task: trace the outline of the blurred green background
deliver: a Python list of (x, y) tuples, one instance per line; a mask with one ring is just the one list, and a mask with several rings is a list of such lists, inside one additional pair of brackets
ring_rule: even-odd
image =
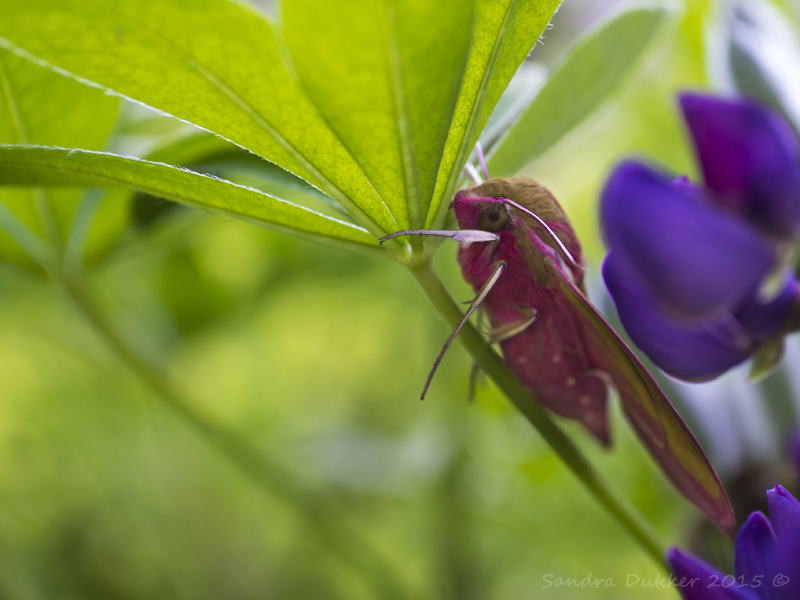
[[(8, 262), (0, 265), (0, 599), (132, 599), (379, 598), (363, 571), (346, 558), (351, 532), (369, 543), (391, 574), (378, 571), (373, 578), (397, 578), (412, 598), (507, 599), (677, 599), (675, 590), (642, 586), (658, 577), (660, 571), (586, 493), (529, 426), (488, 382), (481, 381), (475, 403), (467, 404), (468, 356), (456, 345), (447, 355), (424, 404), (416, 398), (448, 330), (403, 268), (268, 232), (242, 223), (180, 209), (130, 227), (95, 268), (94, 283), (114, 321), (136, 345), (159, 363), (200, 413), (249, 441), (281, 472), (266, 489), (259, 487), (172, 413), (114, 355), (57, 287)], [(609, 167), (622, 156), (645, 153), (675, 171), (696, 174), (674, 102), (675, 90), (707, 87), (703, 37), (715, 3), (701, 0), (688, 3), (683, 18), (645, 58), (635, 78), (610, 103), (529, 168), (528, 174), (547, 186), (565, 207), (583, 241), (595, 278), (604, 252), (596, 221), (597, 195)], [(669, 542), (685, 542), (695, 525), (695, 514), (658, 472), (619, 415), (614, 414), (615, 449), (606, 454), (569, 423), (565, 425), (623, 496), (631, 500)], [(531, 61), (550, 64), (615, 2), (567, 0)], [(112, 146), (141, 154), (186, 127), (124, 102)], [(435, 265), (459, 300), (472, 297), (457, 269), (454, 244), (442, 244)], [(299, 484), (327, 507), (314, 513), (292, 495)], [(601, 580), (598, 587), (555, 586), (557, 578)], [(142, 214), (165, 206), (150, 200)], [(50, 97), (56, 117), (60, 97)]]

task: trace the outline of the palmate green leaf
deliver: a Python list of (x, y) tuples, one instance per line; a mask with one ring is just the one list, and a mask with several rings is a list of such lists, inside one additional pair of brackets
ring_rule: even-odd
[(361, 224), (377, 236), (398, 229), (398, 224), (370, 181), (315, 108), (287, 68), (271, 24), (257, 10), (242, 3), (223, 0), (197, 0), (189, 6), (181, 0), (6, 0), (0, 0), (0, 36), (8, 45), (84, 79), (198, 125), (264, 157), (307, 180), (341, 203)]
[(235, 155), (227, 157), (222, 156), (192, 165), (191, 170), (208, 174), (257, 189), (271, 195), (294, 203), (331, 217), (352, 223), (352, 217), (337, 203), (300, 179), (272, 164), (252, 155), (248, 156)]
[(612, 94), (630, 74), (648, 46), (664, 25), (671, 20), (674, 12), (665, 6), (639, 7), (616, 15), (578, 42), (554, 71), (538, 94), (495, 147), (488, 160), (489, 172), (495, 177), (506, 177), (514, 175), (544, 152), (590, 114)]
[(398, 224), (404, 227), (420, 228), (429, 205), (468, 55), (473, 16), (473, 2), (462, 0), (353, 0), (346, 3), (295, 0), (283, 3), (285, 39), (301, 82), (332, 128), (354, 156), (395, 215), (407, 210), (409, 217)]
[[(142, 158), (152, 162), (159, 162), (184, 167), (197, 172), (213, 175), (233, 182), (253, 187), (268, 194), (300, 205), (333, 217), (351, 222), (352, 218), (343, 207), (327, 196), (301, 179), (275, 165), (208, 132), (194, 131), (158, 146)], [(129, 190), (127, 195), (121, 190), (111, 202), (128, 202), (133, 192)]]
[(434, 229), (441, 227), (464, 165), (499, 99), (519, 67), (541, 35), (561, 0), (477, 0), (472, 44), (450, 131), (448, 136), (427, 219), (427, 227)]
[(211, 158), (229, 154), (237, 150), (244, 152), (234, 145), (207, 131), (193, 131), (185, 135), (160, 143), (142, 158), (154, 162), (160, 162), (184, 167), (206, 161)]
[[(118, 99), (113, 98), (0, 49), (0, 144), (26, 144), (76, 146), (91, 149), (102, 149), (116, 119), (119, 103)], [(80, 190), (59, 190), (13, 189), (5, 188), (0, 195), (0, 200), (20, 223), (35, 233), (60, 244), (65, 239), (81, 194)], [(0, 230), (0, 259), (10, 260), (28, 268), (35, 266), (30, 257), (12, 238)]]
[(274, 230), (325, 244), (379, 257), (390, 256), (370, 233), (359, 227), (337, 220), (244, 186), (172, 166), (107, 153), (47, 147), (0, 145), (0, 185), (63, 187), (67, 186), (90, 187), (124, 186), (190, 206), (250, 222)]
[[(102, 200), (86, 218), (86, 222), (81, 231), (86, 249), (85, 256), (80, 258), (88, 267), (102, 260), (129, 242), (147, 243), (141, 235), (122, 236), (133, 224), (150, 225), (160, 217), (170, 213), (171, 203), (158, 201), (131, 188), (116, 187), (102, 192)], [(197, 131), (168, 140), (141, 158), (145, 160), (187, 167), (214, 156), (235, 151), (247, 153), (240, 148), (208, 132)], [(127, 130), (129, 135), (139, 133), (135, 128), (132, 133), (128, 121), (122, 120), (115, 133), (119, 134)], [(164, 117), (156, 116), (150, 119), (157, 132), (163, 127)], [(292, 200), (279, 194), (271, 194), (285, 199)], [(179, 232), (181, 226), (172, 229)], [(146, 232), (137, 230), (137, 235)]]
[[(267, 194), (337, 219), (352, 223), (352, 217), (337, 203), (306, 182), (279, 167), (208, 132), (192, 131), (164, 142), (142, 157), (145, 161), (165, 163), (186, 168), (203, 174), (207, 174), (262, 191)], [(89, 250), (87, 264), (95, 263), (115, 251), (124, 250), (119, 244), (136, 243), (142, 245), (150, 235), (162, 236), (181, 231), (193, 221), (171, 221), (166, 229), (158, 228), (150, 232), (151, 226), (161, 222), (162, 217), (175, 216), (174, 205), (132, 188), (118, 187), (108, 191), (94, 218), (95, 225), (85, 233)], [(133, 222), (141, 228), (136, 232), (142, 235), (119, 237)]]

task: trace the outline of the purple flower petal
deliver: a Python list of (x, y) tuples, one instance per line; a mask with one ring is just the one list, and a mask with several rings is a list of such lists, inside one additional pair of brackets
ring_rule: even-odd
[(776, 554), (777, 542), (771, 523), (763, 513), (756, 512), (751, 514), (740, 530), (736, 540), (734, 572), (739, 583), (754, 587), (762, 600), (775, 600), (769, 587), (763, 581), (771, 571)]
[(751, 295), (776, 262), (776, 253), (770, 243), (744, 222), (705, 201), (700, 195), (693, 193), (685, 184), (675, 185), (646, 166), (633, 162), (625, 162), (616, 168), (604, 189), (601, 207), (601, 219), (606, 238), (619, 260), (645, 284), (666, 309), (690, 319), (704, 318), (722, 309), (736, 307)]
[(673, 548), (667, 553), (667, 559), (671, 566), (677, 581), (678, 588), (685, 600), (759, 600), (758, 596), (748, 588), (738, 586), (735, 581), (730, 583), (731, 577), (727, 576), (698, 558), (692, 555)]
[(603, 265), (603, 277), (624, 326), (634, 343), (657, 365), (666, 372), (676, 377), (690, 380), (705, 379), (721, 373), (745, 360), (752, 351), (751, 341), (736, 320), (728, 316), (707, 325), (699, 325), (679, 323), (664, 315), (654, 306), (654, 302), (638, 283), (634, 274), (627, 271), (624, 264), (617, 260), (616, 246), (608, 255)]
[(767, 492), (770, 518), (780, 547), (795, 544), (800, 538), (800, 504), (783, 486), (777, 485)]
[(775, 563), (770, 573), (769, 588), (772, 594), (772, 600), (800, 600), (800, 536), (788, 542), (780, 543)]
[(777, 113), (748, 101), (721, 99), (699, 94), (688, 93), (680, 96), (680, 104), (692, 135), (707, 187), (715, 192), (717, 200), (771, 235), (786, 239), (800, 232), (800, 145), (793, 130)]
[(767, 303), (760, 303), (756, 293), (743, 304), (735, 313), (735, 317), (756, 341), (761, 342), (781, 333), (781, 329), (785, 326), (792, 310), (797, 304), (800, 297), (800, 286), (793, 272), (788, 271), (783, 288), (779, 295)]

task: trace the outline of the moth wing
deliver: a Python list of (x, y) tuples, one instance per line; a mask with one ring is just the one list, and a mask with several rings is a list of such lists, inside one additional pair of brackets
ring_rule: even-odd
[(585, 341), (589, 352), (598, 366), (610, 375), (618, 392), (624, 412), (636, 432), (665, 473), (682, 493), (730, 538), (735, 536), (735, 517), (726, 492), (702, 448), (691, 431), (647, 370), (601, 315), (566, 276), (558, 269), (560, 275), (555, 278), (565, 298), (574, 309), (574, 313), (582, 324)]

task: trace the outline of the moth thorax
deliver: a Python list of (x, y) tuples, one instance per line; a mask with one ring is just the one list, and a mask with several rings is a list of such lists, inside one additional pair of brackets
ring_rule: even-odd
[(548, 190), (531, 179), (522, 177), (502, 179), (491, 179), (482, 184), (472, 188), (471, 193), (476, 197), (488, 197), (509, 199), (521, 205), (537, 215), (546, 222), (566, 222), (566, 217), (558, 204)]

